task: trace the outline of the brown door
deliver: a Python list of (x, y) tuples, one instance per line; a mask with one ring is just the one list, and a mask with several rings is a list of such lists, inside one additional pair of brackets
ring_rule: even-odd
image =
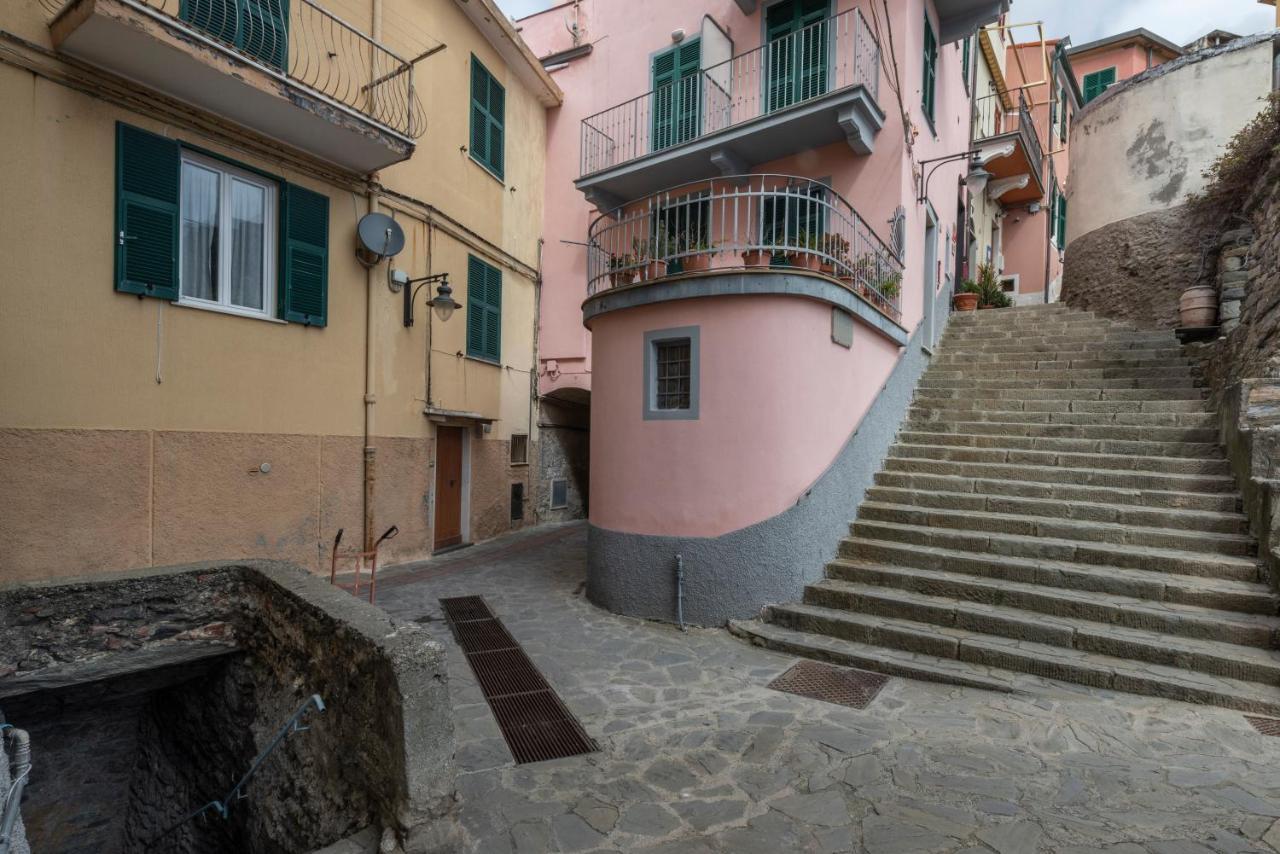
[(440, 549), (462, 543), (462, 475), (463, 437), (461, 427), (438, 427), (437, 432), (435, 523), (434, 549)]

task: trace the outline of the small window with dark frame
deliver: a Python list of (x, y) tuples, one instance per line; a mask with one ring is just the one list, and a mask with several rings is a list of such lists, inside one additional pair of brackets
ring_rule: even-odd
[(568, 507), (568, 481), (565, 479), (554, 479), (551, 481), (550, 500), (550, 509), (564, 509)]
[(515, 465), (523, 465), (528, 463), (528, 434), (512, 434), (510, 442), (510, 464)]
[(655, 342), (655, 378), (656, 382), (654, 402), (655, 410), (687, 410), (691, 408), (691, 343), (689, 338), (683, 338)]

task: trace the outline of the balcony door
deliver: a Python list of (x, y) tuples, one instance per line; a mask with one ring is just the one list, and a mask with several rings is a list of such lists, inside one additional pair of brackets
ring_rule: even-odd
[(765, 22), (767, 47), (766, 58), (768, 69), (766, 99), (767, 109), (771, 112), (825, 93), (827, 89), (830, 29), (826, 22), (830, 6), (829, 0), (783, 0), (767, 8)]
[(700, 112), (700, 81), (701, 39), (692, 39), (655, 56), (652, 62), (652, 150), (657, 151), (693, 139), (698, 135)]
[(288, 47), (289, 0), (180, 0), (179, 17), (207, 34), (276, 69), (285, 70), (287, 65)]

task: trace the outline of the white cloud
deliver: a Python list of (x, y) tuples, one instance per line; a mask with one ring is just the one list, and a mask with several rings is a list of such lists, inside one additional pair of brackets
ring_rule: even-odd
[[(1243, 35), (1270, 29), (1275, 24), (1275, 9), (1251, 0), (1073, 0), (1013, 0), (1009, 20), (1014, 23), (1043, 20), (1047, 37), (1069, 36), (1077, 45), (1120, 32), (1143, 27), (1177, 44), (1185, 44), (1214, 29), (1221, 29)], [(1026, 31), (1018, 30), (1017, 37), (1022, 40)]]
[(519, 18), (550, 7), (558, 0), (497, 0), (497, 4), (509, 17)]

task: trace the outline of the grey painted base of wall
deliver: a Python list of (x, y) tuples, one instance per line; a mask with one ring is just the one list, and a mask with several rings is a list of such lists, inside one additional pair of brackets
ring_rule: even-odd
[[(821, 578), (826, 562), (830, 560), (896, 436), (929, 359), (922, 323), (906, 346), (888, 380), (833, 463), (796, 504), (775, 517), (715, 538), (666, 537), (620, 532), (589, 525), (587, 596), (592, 602), (619, 614), (668, 621), (677, 620), (676, 555), (683, 561), (683, 616), (686, 623), (703, 626), (721, 626), (729, 620), (755, 617), (766, 604), (799, 600), (805, 585)], [(935, 308), (935, 336), (940, 335), (950, 311), (951, 291), (945, 287)]]

